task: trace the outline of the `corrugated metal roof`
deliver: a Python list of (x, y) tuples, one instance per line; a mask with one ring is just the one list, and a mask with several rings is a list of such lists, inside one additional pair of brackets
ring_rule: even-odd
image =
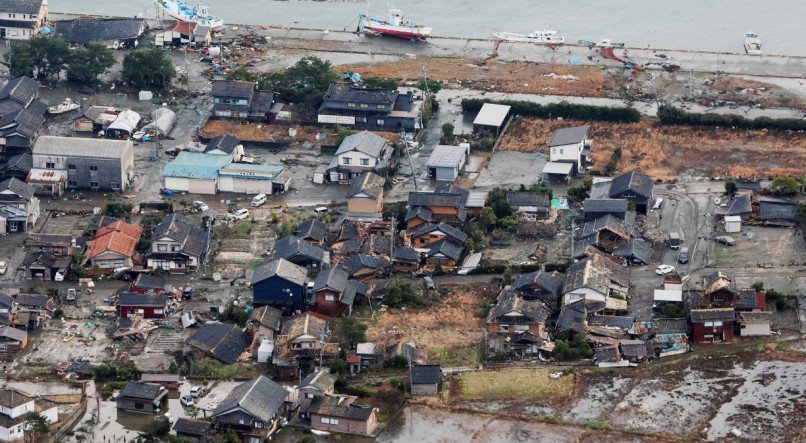
[(503, 105), (488, 103), (484, 103), (473, 123), (475, 125), (479, 125), (501, 127), (510, 111), (511, 107), (507, 105)]
[(47, 136), (41, 136), (37, 140), (35, 145), (32, 150), (32, 155), (53, 155), (77, 157), (109, 158), (116, 159), (120, 159), (126, 150), (133, 150), (133, 144), (131, 140), (119, 140), (95, 138), (69, 137)]
[(163, 172), (163, 176), (168, 177), (179, 177), (197, 179), (215, 180), (218, 176), (219, 170), (226, 165), (230, 163), (231, 159), (228, 155), (220, 155), (183, 151), (172, 161), (165, 165)]
[(437, 145), (433, 150), (427, 162), (427, 166), (430, 167), (461, 168), (465, 153), (465, 148), (457, 146)]

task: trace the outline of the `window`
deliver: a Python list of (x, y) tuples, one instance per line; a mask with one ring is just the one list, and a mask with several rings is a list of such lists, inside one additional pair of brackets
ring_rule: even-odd
[(321, 417), (321, 423), (328, 424), (337, 425), (339, 424), (339, 420), (334, 418), (325, 417)]
[(103, 268), (107, 268), (110, 267), (110, 261), (106, 260), (102, 260), (99, 262), (99, 266)]
[(68, 170), (76, 170), (76, 165), (74, 164), (68, 164), (67, 167)]
[(133, 309), (132, 312), (137, 315), (142, 315), (144, 314), (144, 310), (142, 309)]
[(334, 301), (334, 299), (335, 299), (333, 295), (327, 294), (329, 295), (325, 295), (325, 301)]
[(99, 182), (97, 181), (90, 181), (89, 186), (90, 188), (94, 189), (98, 189), (99, 187)]
[(343, 164), (347, 165), (351, 164), (351, 158), (345, 157), (344, 156), (342, 160)]
[(117, 267), (121, 267), (125, 266), (125, 262), (124, 259), (116, 259), (114, 262), (114, 266)]
[(356, 104), (354, 103), (348, 103), (347, 106), (349, 108), (355, 108), (356, 106)]
[(171, 252), (176, 252), (180, 251), (180, 249), (179, 245), (171, 245)]
[(529, 328), (528, 325), (514, 325), (514, 330), (517, 331), (528, 331)]
[(367, 108), (369, 107), (368, 104), (363, 103), (359, 106), (362, 108)]
[(166, 270), (170, 270), (171, 268), (171, 262), (167, 260), (155, 260), (154, 263), (154, 268), (159, 269)]
[(255, 421), (254, 423), (254, 427), (257, 428), (262, 429), (264, 427), (262, 422), (258, 421)]
[(55, 167), (55, 163), (51, 162), (46, 162), (46, 169), (54, 169)]
[(501, 331), (509, 331), (509, 325), (499, 325), (500, 332)]
[(314, 394), (310, 393), (306, 393), (305, 396), (305, 398), (312, 399), (315, 397)]
[(134, 404), (134, 408), (138, 410), (143, 410), (144, 408), (144, 403), (140, 402), (135, 402)]
[(160, 314), (158, 315), (164, 314), (164, 310), (162, 309), (154, 309), (154, 314)]
[(559, 154), (561, 155), (563, 154), (563, 150), (561, 147), (559, 150)]
[(114, 182), (110, 182), (110, 188), (113, 189), (119, 189), (118, 183), (113, 181)]
[(366, 166), (370, 165), (369, 164), (369, 159), (363, 159), (363, 157), (360, 161), (361, 165)]
[(377, 119), (377, 125), (382, 126), (386, 123), (385, 122), (383, 119)]
[(385, 104), (378, 104), (377, 107), (379, 109), (385, 109)]
[(68, 183), (68, 187), (77, 187), (77, 181), (75, 180), (69, 180)]
[(89, 168), (89, 170), (93, 172), (97, 172), (98, 170), (98, 166), (96, 165), (90, 165)]
[(167, 250), (167, 245), (162, 244), (158, 244), (157, 247), (158, 252), (166, 252)]

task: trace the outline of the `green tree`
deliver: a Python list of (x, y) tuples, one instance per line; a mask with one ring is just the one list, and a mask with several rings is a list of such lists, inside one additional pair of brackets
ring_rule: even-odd
[(728, 180), (727, 182), (726, 180), (724, 187), (725, 191), (725, 195), (731, 197), (735, 195), (738, 189), (736, 183), (732, 180)]
[(796, 206), (795, 213), (795, 218), (799, 225), (799, 227), (802, 231), (806, 231), (806, 204), (801, 203)]
[(397, 90), (397, 80), (392, 78), (377, 76), (368, 76), (363, 78), (364, 86), (371, 88), (379, 88), (393, 90)]
[(770, 190), (773, 195), (781, 197), (790, 197), (796, 195), (800, 190), (800, 184), (797, 179), (790, 177), (775, 177), (771, 183)]
[(331, 82), (336, 81), (339, 77), (333, 70), (330, 62), (315, 56), (305, 56), (295, 64), (282, 72), (270, 74), (267, 79), (272, 85), (274, 90), (278, 92), (282, 99), (292, 103), (307, 102), (312, 105), (318, 105), (321, 101)]
[(398, 279), (387, 287), (386, 293), (383, 300), (386, 305), (392, 308), (397, 308), (406, 306), (415, 307), (419, 307), (423, 305), (423, 301), (421, 293), (413, 288), (408, 280)]
[(513, 276), (512, 270), (511, 267), (507, 266), (502, 276), (502, 285), (504, 286), (512, 284)]
[(436, 94), (442, 89), (443, 83), (441, 80), (425, 79), (421, 79), (417, 85), (418, 89), (425, 91), (427, 86), (428, 94)]
[(40, 437), (47, 435), (50, 430), (49, 421), (44, 415), (38, 412), (30, 412), (25, 415), (24, 428), (27, 431), (26, 434), (32, 436), (31, 441), (35, 441)]
[(507, 201), (506, 196), (507, 191), (501, 188), (494, 188), (488, 195), (488, 205), (492, 210), (495, 216), (499, 219), (509, 216), (513, 213), (511, 207)]
[(575, 360), (589, 358), (593, 357), (593, 351), (592, 349), (585, 339), (583, 334), (576, 334), (572, 340), (568, 341), (564, 339), (559, 339), (555, 341), (554, 355), (560, 360)]
[(352, 316), (342, 317), (341, 322), (342, 334), (347, 343), (351, 345), (358, 343), (365, 342), (366, 340), (366, 334), (367, 326), (355, 317), (351, 315)]
[(137, 88), (162, 90), (169, 86), (176, 75), (176, 71), (170, 58), (167, 53), (157, 47), (130, 53), (124, 58), (121, 74), (123, 81), (128, 83)]
[(673, 319), (686, 317), (685, 311), (682, 306), (676, 303), (668, 303), (663, 306), (660, 311), (655, 314), (655, 317), (660, 318), (673, 318)]
[(489, 232), (494, 229), (498, 221), (498, 219), (493, 209), (489, 207), (484, 207), (481, 211), (478, 216), (476, 222), (481, 230), (485, 232)]
[(10, 68), (13, 76), (26, 75), (39, 79), (57, 79), (61, 72), (65, 69), (69, 48), (65, 40), (59, 36), (51, 37), (39, 34), (32, 36), (30, 40), (13, 44), (10, 55)]
[(177, 76), (177, 83), (187, 88), (187, 85), (188, 87), (190, 81), (189, 77), (186, 73), (182, 73)]
[(243, 66), (239, 66), (229, 71), (225, 74), (225, 80), (238, 80), (254, 82), (258, 82), (260, 78), (259, 75), (251, 71), (247, 68)]
[(98, 79), (98, 77), (110, 69), (115, 63), (115, 59), (112, 53), (104, 44), (97, 42), (92, 42), (85, 46), (80, 46), (70, 50), (67, 59), (67, 79), (71, 82), (82, 85), (87, 85), (94, 84)]
[(442, 125), (442, 131), (443, 137), (447, 140), (452, 140), (454, 136), (454, 129), (455, 129), (453, 124), (449, 122), (447, 122)]
[(29, 42), (16, 41), (11, 43), (10, 51), (8, 56), (8, 64), (11, 76), (14, 77), (26, 76), (32, 78), (36, 78), (36, 73), (35, 75), (36, 63)]

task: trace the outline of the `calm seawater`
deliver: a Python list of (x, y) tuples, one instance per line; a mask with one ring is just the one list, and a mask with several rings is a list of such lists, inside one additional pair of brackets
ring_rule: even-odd
[[(494, 31), (526, 33), (536, 29), (554, 29), (571, 41), (608, 38), (631, 46), (741, 52), (744, 31), (754, 31), (760, 35), (765, 53), (806, 55), (806, 42), (803, 37), (806, 32), (806, 0), (512, 0), (396, 0), (396, 4), (418, 23), (433, 27), (435, 35), (486, 38)], [(357, 13), (367, 11), (367, 2), (340, 1), (206, 0), (211, 14), (219, 16), (229, 23), (266, 24), (335, 29), (355, 29)], [(151, 0), (49, 0), (50, 11), (129, 16), (139, 14), (154, 15), (154, 6)], [(368, 5), (372, 15), (386, 15), (386, 1), (376, 1)]]

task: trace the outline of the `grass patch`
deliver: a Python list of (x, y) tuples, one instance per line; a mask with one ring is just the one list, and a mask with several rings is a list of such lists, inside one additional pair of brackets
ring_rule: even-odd
[(253, 223), (249, 220), (240, 220), (232, 225), (231, 229), (231, 233), (232, 237), (237, 238), (249, 238), (251, 233), (253, 229)]
[(222, 379), (230, 379), (235, 377), (239, 374), (239, 369), (237, 365), (230, 365), (224, 364), (214, 359), (208, 357), (204, 357), (191, 363), (189, 376)]
[(562, 397), (569, 397), (573, 392), (574, 386), (573, 377), (568, 375), (553, 380), (548, 375), (556, 370), (546, 368), (544, 369), (508, 369), (497, 371), (466, 373), (457, 376), (458, 390), (454, 399), (461, 400), (507, 400), (511, 399), (524, 400), (533, 400)]
[(249, 262), (248, 263), (246, 267), (250, 270), (253, 270), (259, 267), (263, 264), (263, 260), (261, 259), (254, 259)]
[(480, 348), (476, 347), (470, 347), (466, 348), (431, 348), (428, 350), (429, 356), (429, 362), (434, 362), (434, 364), (439, 364), (443, 366), (474, 366), (479, 364), (482, 358)]

